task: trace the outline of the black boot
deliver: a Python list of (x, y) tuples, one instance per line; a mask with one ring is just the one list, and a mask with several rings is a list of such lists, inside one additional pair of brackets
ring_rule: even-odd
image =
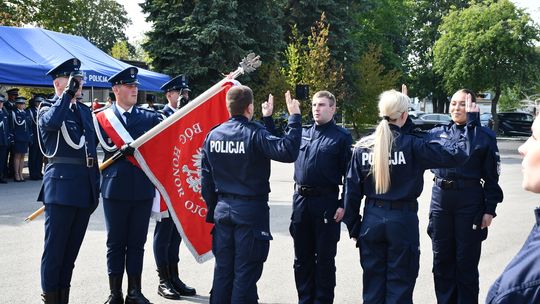
[(178, 265), (174, 264), (169, 266), (170, 282), (171, 280), (172, 285), (178, 294), (182, 295), (183, 296), (192, 296), (196, 295), (196, 290), (193, 288), (188, 286), (179, 279), (178, 270)]
[(62, 304), (68, 304), (69, 302), (69, 296), (70, 288), (68, 287), (69, 288), (64, 288), (60, 290), (59, 297), (59, 303)]
[(141, 276), (129, 276), (128, 274), (128, 293), (125, 300), (125, 304), (151, 304), (151, 302), (146, 298), (144, 296), (141, 291)]
[(56, 290), (55, 292), (48, 292), (41, 294), (43, 303), (48, 304), (59, 304), (59, 294)]
[(105, 304), (124, 304), (124, 302), (122, 290), (122, 283), (123, 275), (119, 275), (117, 276), (109, 276), (110, 294)]
[(168, 267), (160, 267), (157, 269), (159, 277), (158, 294), (159, 295), (167, 299), (178, 300), (180, 299), (180, 294), (178, 294), (170, 282), (169, 269)]

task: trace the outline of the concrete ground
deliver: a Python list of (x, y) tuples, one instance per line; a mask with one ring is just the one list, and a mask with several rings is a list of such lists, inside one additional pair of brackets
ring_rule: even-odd
[[(0, 185), (0, 303), (38, 303), (40, 298), (40, 260), (43, 247), (43, 216), (28, 224), (23, 222), (24, 218), (41, 205), (35, 201), (41, 182), (37, 181), (29, 181)], [(533, 209), (538, 205), (538, 196), (521, 190), (521, 161), (516, 151), (523, 140), (499, 140), (502, 160), (501, 184), (505, 194), (505, 200), (499, 207), (487, 240), (484, 244), (480, 266), (480, 303), (484, 300), (489, 287), (522, 245), (534, 223)], [(268, 260), (265, 265), (263, 274), (258, 286), (261, 303), (296, 303), (296, 293), (293, 274), (293, 248), (288, 229), (291, 210), (292, 182), (293, 166), (289, 164), (273, 163), (271, 181), (272, 192), (270, 196), (272, 240)], [(106, 265), (106, 235), (103, 211), (101, 205), (92, 216), (76, 265), (72, 282), (71, 303), (103, 303), (108, 295), (108, 283)], [(362, 272), (359, 262), (359, 254), (343, 225), (336, 261), (337, 267), (337, 281), (335, 303), (361, 303), (362, 285)], [(436, 303), (431, 272), (432, 257), (430, 240), (426, 233), (432, 173), (427, 172), (424, 177), (425, 187), (423, 194), (419, 199), (420, 208), (419, 212), (421, 237), (421, 251), (420, 272), (414, 293), (414, 303)], [(180, 251), (181, 256), (180, 271), (183, 280), (198, 290), (198, 296), (182, 299), (181, 303), (207, 303), (212, 280), (213, 260), (200, 265), (196, 262), (183, 244)], [(155, 224), (151, 221), (146, 248), (143, 275), (143, 293), (154, 303), (174, 303), (179, 301), (165, 300), (156, 294), (158, 280), (152, 252), (152, 235)]]

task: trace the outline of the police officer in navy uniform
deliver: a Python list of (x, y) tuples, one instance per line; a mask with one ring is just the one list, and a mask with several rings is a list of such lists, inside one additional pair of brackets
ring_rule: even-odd
[(16, 109), (15, 102), (16, 99), (19, 95), (19, 89), (17, 88), (13, 88), (11, 89), (6, 91), (8, 97), (6, 102), (5, 103), (4, 107), (7, 111), (11, 112), (12, 110)]
[[(437, 302), (441, 304), (446, 303), (478, 303), (479, 283), (478, 263), (480, 258), (482, 241), (487, 238), (488, 229), (495, 214), (496, 205), (503, 200), (503, 192), (498, 183), (499, 178), (500, 160), (495, 133), (487, 127), (478, 126), (469, 160), (462, 166), (450, 168), (431, 169), (435, 175), (430, 210), (428, 233), (432, 240), (433, 256), (433, 272)], [(463, 89), (456, 92), (451, 98), (450, 107), (453, 122), (448, 125), (435, 128), (430, 131), (430, 136), (436, 139), (453, 138), (461, 136), (464, 130), (467, 119), (465, 108), (465, 100), (468, 93), (472, 97), (472, 102), (476, 102), (475, 93), (469, 90)]]
[[(339, 199), (339, 185), (342, 185), (352, 150), (352, 136), (347, 130), (337, 125), (333, 119), (336, 109), (336, 100), (333, 94), (327, 91), (319, 91), (312, 97), (312, 112), (314, 123), (311, 127), (303, 128), (299, 155), (295, 163), (294, 179), (295, 183), (295, 190), (293, 198), (293, 212), (291, 217), (290, 232), (293, 238), (295, 255), (294, 264), (295, 279), (299, 302), (303, 304), (314, 303), (333, 303), (336, 276), (335, 257), (340, 236), (340, 222), (344, 214), (343, 201)], [(265, 117), (265, 125), (273, 122)]]
[[(37, 136), (32, 136), (32, 143), (29, 148), (28, 161), (28, 166), (30, 178), (32, 180), (41, 180), (43, 176), (42, 174), (43, 164), (43, 155), (40, 150)], [(37, 129), (37, 113), (39, 106), (45, 99), (42, 95), (38, 94), (34, 94), (34, 96), (29, 102), (29, 106), (26, 110), (31, 122), (31, 127), (34, 134), (38, 134)]]
[[(19, 88), (13, 88), (6, 91), (7, 95), (7, 99), (4, 104), (4, 108), (11, 117), (12, 111), (16, 109), (15, 101), (18, 96)], [(4, 167), (5, 176), (9, 178), (14, 178), (14, 141), (8, 149), (8, 154), (7, 158), (9, 163)]]
[[(123, 303), (122, 282), (124, 270), (128, 277), (128, 290), (125, 303), (150, 303), (141, 292), (141, 279), (143, 263), (144, 251), (155, 188), (143, 171), (125, 158), (120, 158), (102, 171), (101, 191), (107, 228), (107, 263), (110, 289), (111, 293), (106, 303)], [(137, 79), (138, 69), (134, 67), (129, 67), (108, 78), (117, 101), (103, 111), (111, 110), (134, 141), (161, 121), (157, 112), (136, 106), (139, 83)], [(111, 157), (117, 150), (112, 143), (100, 124), (100, 141), (105, 151), (105, 160)], [(129, 150), (125, 154), (130, 155)]]
[(4, 104), (6, 100), (4, 95), (0, 94), (0, 184), (4, 184), (8, 182), (4, 178), (4, 169), (7, 164), (7, 158), (8, 150), (10, 146), (13, 139), (13, 136), (11, 132), (10, 124), (10, 120), (7, 112), (4, 108)]
[[(180, 295), (188, 296), (192, 296), (196, 294), (196, 290), (182, 282), (178, 274), (179, 252), (179, 248), (181, 241), (181, 237), (168, 211), (165, 211), (160, 221), (157, 221), (154, 233), (153, 250), (159, 277), (158, 294), (163, 297), (169, 299), (180, 299)], [(160, 111), (164, 117), (168, 117), (174, 113), (177, 109), (177, 104), (181, 95), (181, 91), (189, 87), (184, 75), (180, 75), (163, 84), (161, 88), (164, 92), (168, 102), (166, 106)]]
[[(391, 89), (381, 94), (379, 102), (379, 115), (383, 118), (372, 135), (360, 139), (355, 146), (346, 179), (345, 188), (345, 215), (343, 219), (347, 226), (351, 237), (356, 240), (360, 250), (360, 260), (363, 271), (363, 299), (365, 303), (412, 303), (412, 296), (419, 268), (419, 232), (417, 211), (418, 207), (417, 199), (423, 188), (423, 175), (425, 170), (430, 168), (453, 167), (463, 164), (468, 159), (471, 142), (474, 138), (474, 115), (468, 115), (468, 126), (460, 137), (450, 140), (428, 141), (410, 134), (408, 128), (403, 129), (408, 117), (407, 109), (410, 101), (406, 95)], [(467, 102), (467, 112), (478, 112), (478, 107), (470, 101), (470, 96)], [(362, 218), (359, 211), (363, 196), (366, 199)]]
[(231, 118), (226, 122), (216, 127), (208, 134), (203, 147), (201, 183), (202, 183), (202, 195), (208, 207), (207, 221), (214, 222), (212, 251), (215, 257), (214, 275), (210, 303), (242, 304), (247, 303), (258, 303), (258, 297), (256, 284), (262, 273), (264, 263), (269, 252), (269, 242), (272, 238), (269, 227), (269, 209), (268, 202), (270, 167), (270, 159), (282, 162), (293, 162), (297, 159), (301, 137), (301, 118), (298, 100), (292, 100), (288, 91), (286, 95), (287, 108), (290, 114), (287, 134), (282, 138), (275, 137), (261, 125), (251, 121), (254, 113), (253, 93), (249, 87), (239, 85), (231, 88), (227, 93), (226, 102)]
[[(535, 222), (531, 231), (523, 246), (506, 267), (503, 272), (490, 288), (486, 300), (486, 304), (505, 304), (528, 303), (540, 303), (540, 206), (534, 209), (535, 218)], [(523, 158), (521, 165), (523, 174), (522, 185), (522, 189), (535, 193), (540, 193), (540, 120), (537, 114), (531, 128), (532, 134), (525, 143), (517, 149)]]
[(42, 296), (44, 303), (68, 303), (70, 286), (74, 264), (84, 237), (90, 216), (97, 206), (99, 197), (99, 171), (96, 160), (96, 137), (92, 121), (91, 110), (82, 103), (76, 103), (75, 97), (81, 95), (84, 76), (78, 59), (72, 58), (51, 69), (47, 74), (53, 78), (55, 96), (50, 100), (43, 102), (38, 113), (39, 143), (42, 153), (49, 159), (44, 171), (43, 182), (38, 200), (43, 202), (45, 209), (45, 243), (41, 263), (41, 283), (43, 292)]
[(32, 141), (33, 133), (31, 126), (31, 118), (25, 110), (27, 100), (24, 96), (20, 96), (15, 99), (16, 108), (11, 111), (11, 128), (13, 133), (14, 143), (12, 153), (13, 151), (13, 159), (14, 181), (17, 182), (25, 182), (22, 173), (24, 166), (24, 159), (27, 152)]

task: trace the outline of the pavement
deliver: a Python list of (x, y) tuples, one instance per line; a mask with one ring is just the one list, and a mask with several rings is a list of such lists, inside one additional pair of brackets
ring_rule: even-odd
[[(40, 260), (43, 247), (43, 234), (44, 218), (40, 217), (31, 223), (22, 222), (28, 215), (41, 205), (35, 201), (41, 185), (40, 180), (0, 185), (0, 303), (38, 303), (40, 299)], [(494, 220), (487, 239), (484, 243), (479, 269), (480, 273), (480, 303), (484, 302), (489, 287), (521, 247), (535, 221), (533, 211), (538, 204), (538, 196), (521, 189), (521, 160), (516, 151), (523, 139), (508, 140), (501, 137), (499, 141), (502, 163), (502, 173), (500, 182), (505, 194), (504, 202), (497, 209), (498, 216)], [(273, 162), (272, 166), (270, 203), (271, 211), (271, 229), (274, 239), (271, 243), (270, 252), (258, 285), (260, 303), (297, 303), (293, 272), (293, 243), (288, 231), (291, 211), (293, 165)], [(92, 216), (78, 257), (73, 275), (71, 293), (71, 303), (103, 303), (109, 294), (106, 264), (106, 232), (103, 211), (101, 205)], [(208, 303), (208, 297), (212, 282), (214, 259), (202, 264), (197, 263), (183, 244), (180, 249), (180, 272), (182, 280), (197, 289), (198, 296), (186, 297), (179, 301), (166, 300), (157, 295), (158, 278), (152, 251), (152, 237), (155, 224), (152, 219), (147, 238), (143, 274), (143, 293), (154, 303)], [(359, 262), (359, 253), (343, 224), (336, 260), (337, 274), (337, 285), (335, 291), (335, 303), (362, 303), (362, 272)], [(424, 177), (425, 185), (423, 193), (419, 200), (420, 237), (421, 245), (420, 272), (414, 293), (414, 303), (436, 303), (431, 270), (432, 259), (431, 242), (425, 231), (427, 227), (432, 174), (427, 171)], [(127, 285), (124, 281), (124, 292)]]

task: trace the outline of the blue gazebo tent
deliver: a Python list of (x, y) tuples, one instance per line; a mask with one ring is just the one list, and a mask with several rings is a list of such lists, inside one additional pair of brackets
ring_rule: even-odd
[[(51, 86), (51, 78), (44, 74), (51, 68), (70, 58), (78, 58), (82, 63), (81, 69), (85, 71), (85, 87), (110, 88), (107, 78), (130, 65), (114, 58), (99, 49), (83, 37), (60, 33), (39, 28), (24, 28), (0, 26), (0, 84), (22, 86)], [(139, 74), (140, 90), (147, 91), (160, 91), (160, 86), (171, 78), (167, 75), (162, 74), (139, 68)]]

